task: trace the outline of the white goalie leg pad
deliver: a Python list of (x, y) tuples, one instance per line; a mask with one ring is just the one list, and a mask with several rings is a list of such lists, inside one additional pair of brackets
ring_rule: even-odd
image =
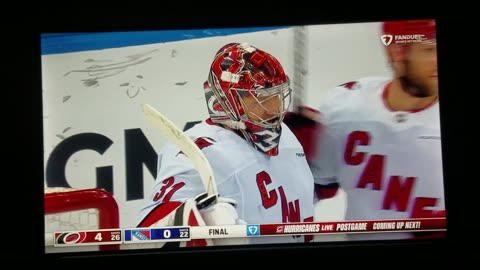
[[(208, 226), (235, 225), (242, 225), (247, 223), (238, 217), (238, 213), (235, 208), (235, 201), (230, 199), (226, 198), (219, 197), (216, 203), (207, 207), (203, 209), (199, 210), (203, 219)], [(214, 245), (243, 245), (248, 244), (248, 238), (219, 238), (219, 239), (213, 239)]]

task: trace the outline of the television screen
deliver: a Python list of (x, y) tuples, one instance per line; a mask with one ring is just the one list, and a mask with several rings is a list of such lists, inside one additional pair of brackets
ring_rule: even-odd
[(382, 21), (294, 24), (263, 26), (84, 32), (46, 32), (41, 35), (41, 69), (43, 130), (45, 253), (71, 256), (77, 253), (98, 254), (117, 254), (146, 251), (162, 252), (222, 249), (227, 247), (258, 248), (269, 246), (310, 246), (397, 241), (407, 243), (430, 239), (444, 239), (446, 231), (445, 191), (439, 92), (437, 61), (436, 19), (421, 18)]

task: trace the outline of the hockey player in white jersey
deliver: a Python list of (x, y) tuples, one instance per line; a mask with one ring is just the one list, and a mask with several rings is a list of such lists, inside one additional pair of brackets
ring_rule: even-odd
[[(335, 193), (325, 191), (335, 189), (339, 185), (347, 195), (346, 220), (371, 220), (440, 217), (445, 217), (440, 125), (438, 93), (435, 20), (411, 20), (409, 21), (392, 21), (383, 23), (383, 40), (395, 77), (391, 78), (369, 77), (346, 83), (331, 90), (323, 99), (319, 108), (320, 131), (317, 140), (311, 141), (311, 137), (304, 135), (309, 133), (296, 127), (291, 128), (305, 147), (314, 149), (310, 162), (316, 185), (316, 199), (328, 198)], [(395, 232), (396, 233), (354, 234), (348, 235), (349, 239), (394, 239), (415, 237), (411, 233)], [(442, 233), (422, 235), (420, 237), (442, 237)]]
[[(159, 154), (157, 176), (153, 190), (139, 214), (139, 227), (174, 225), (222, 225), (251, 223), (256, 224), (313, 221), (314, 181), (301, 145), (294, 135), (282, 121), (290, 103), (291, 91), (289, 80), (278, 60), (268, 53), (245, 43), (232, 43), (224, 46), (216, 54), (204, 86), (207, 105), (210, 118), (186, 131), (211, 163), (219, 194), (218, 199), (212, 203), (212, 198), (206, 198), (204, 187), (198, 173), (189, 159), (174, 145), (167, 143)], [(246, 239), (195, 240), (186, 242), (185, 246), (223, 245), (238, 244), (303, 242), (312, 239), (307, 236), (285, 236), (281, 237), (250, 238)]]

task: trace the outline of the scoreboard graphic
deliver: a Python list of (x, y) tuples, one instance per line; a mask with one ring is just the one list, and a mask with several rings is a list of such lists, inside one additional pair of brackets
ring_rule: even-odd
[(183, 226), (185, 227), (176, 227), (154, 228), (148, 228), (124, 229), (124, 243), (133, 242), (142, 242), (146, 241), (151, 242), (159, 242), (182, 241), (190, 241), (190, 227)]
[(215, 226), (179, 226), (152, 228), (137, 228), (79, 231), (71, 231), (57, 232), (53, 233), (53, 242), (55, 247), (59, 247), (85, 245), (100, 245), (123, 244), (147, 242), (172, 242), (189, 241), (195, 239), (209, 239), (250, 237), (275, 236), (328, 234), (349, 233), (358, 233), (399, 232), (438, 231), (446, 231), (446, 218), (428, 218), (424, 219), (386, 220), (345, 221), (337, 222), (313, 222), (278, 224), (257, 224), (237, 225)]
[(112, 244), (122, 244), (123, 242), (121, 229), (117, 229), (113, 230), (99, 230), (89, 231), (67, 232), (54, 232), (54, 246), (84, 245), (89, 245)]

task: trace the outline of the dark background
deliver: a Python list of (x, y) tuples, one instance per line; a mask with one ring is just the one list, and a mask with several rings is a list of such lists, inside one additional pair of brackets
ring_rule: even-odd
[[(133, 267), (146, 267), (145, 263), (150, 262), (154, 264), (151, 268), (184, 268), (187, 264), (197, 268), (259, 268), (260, 264), (269, 269), (285, 266), (291, 262), (298, 267), (325, 268), (332, 263), (343, 267), (354, 256), (362, 259), (352, 261), (355, 265), (380, 266), (391, 268), (403, 264), (415, 267), (414, 257), (427, 264), (444, 264), (453, 252), (461, 249), (460, 231), (475, 232), (473, 227), (462, 227), (460, 215), (471, 221), (473, 212), (461, 213), (464, 206), (471, 204), (464, 192), (466, 184), (479, 179), (468, 179), (465, 153), (467, 108), (461, 84), (463, 78), (456, 77), (461, 66), (461, 50), (457, 49), (459, 37), (451, 33), (462, 28), (462, 22), (441, 16), (431, 8), (424, 11), (409, 5), (401, 5), (375, 12), (372, 17), (351, 6), (348, 13), (344, 8), (309, 8), (301, 9), (289, 6), (283, 12), (272, 8), (280, 3), (268, 3), (265, 7), (241, 2), (224, 2), (218, 10), (206, 9), (189, 14), (184, 10), (175, 10), (152, 4), (147, 6), (119, 11), (80, 10), (44, 11), (39, 19), (19, 13), (17, 19), (6, 24), (8, 36), (2, 41), (6, 46), (3, 74), (7, 82), (13, 79), (12, 83), (4, 83), (4, 96), (2, 106), (5, 111), (2, 118), (14, 122), (4, 124), (2, 130), (8, 166), (4, 166), (4, 196), (8, 200), (3, 205), (7, 212), (1, 222), (7, 226), (7, 239), (3, 245), (9, 253), (15, 254), (19, 259), (11, 260), (16, 264), (47, 262), (46, 266), (56, 268), (55, 265), (92, 266), (99, 264), (113, 266), (131, 262)], [(442, 130), (442, 141), (444, 149), (444, 163), (447, 221), (447, 239), (404, 242), (367, 242), (317, 243), (307, 246), (270, 246), (251, 248), (239, 248), (188, 250), (177, 252), (146, 251), (97, 254), (71, 254), (67, 256), (44, 256), (43, 197), (43, 161), (40, 34), (54, 32), (83, 32), (228, 27), (264, 26), (329, 23), (346, 23), (419, 18), (437, 18), (437, 39)], [(378, 261), (383, 257), (388, 258), (387, 263)], [(225, 258), (227, 262), (219, 262)]]

